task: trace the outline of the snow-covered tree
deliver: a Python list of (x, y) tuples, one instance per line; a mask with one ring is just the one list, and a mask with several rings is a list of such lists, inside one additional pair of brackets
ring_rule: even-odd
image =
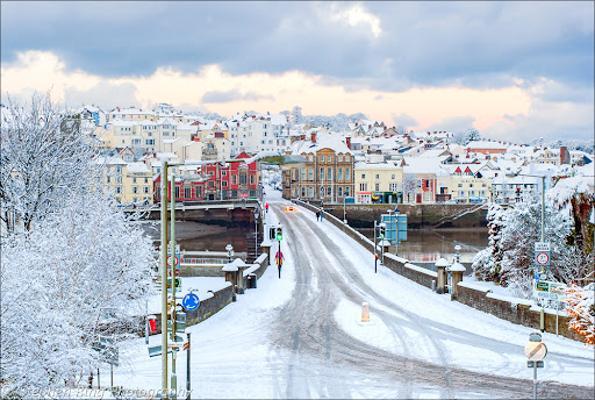
[[(488, 248), (479, 253), (474, 260), (473, 268), (477, 276), (481, 279), (491, 280), (510, 287), (520, 296), (529, 297), (531, 293), (531, 279), (535, 265), (534, 256), (534, 244), (541, 240), (541, 204), (531, 204), (522, 202), (504, 211), (493, 206), (491, 210), (490, 221), (490, 239)], [(568, 213), (555, 207), (551, 203), (547, 203), (545, 213), (545, 241), (550, 243), (551, 249), (551, 267), (546, 278), (569, 284), (574, 280), (585, 277), (592, 269), (592, 255), (582, 253), (571, 241), (573, 222)]]
[(85, 124), (79, 115), (66, 114), (53, 104), (48, 96), (33, 95), (29, 105), (25, 106), (9, 101), (8, 106), (3, 112), (0, 128), (0, 205), (0, 218), (6, 227), (13, 229), (15, 220), (20, 221), (26, 230), (31, 229), (31, 225), (49, 213), (61, 207), (60, 199), (69, 196), (75, 191), (84, 190), (90, 173), (89, 162), (94, 153), (92, 131), (84, 129)]
[[(63, 199), (62, 208), (48, 215), (37, 223), (31, 231), (12, 234), (2, 242), (0, 277), (2, 281), (1, 302), (1, 334), (0, 388), (3, 394), (12, 393), (26, 398), (40, 390), (63, 387), (70, 383), (75, 383), (98, 366), (98, 353), (92, 349), (92, 344), (98, 341), (100, 335), (108, 335), (117, 340), (127, 336), (139, 326), (131, 311), (139, 308), (139, 302), (151, 289), (150, 269), (155, 260), (152, 243), (139, 228), (129, 222), (122, 211), (118, 210), (114, 202), (97, 193), (79, 193), (72, 197)], [(107, 317), (113, 324), (117, 324), (117, 329), (106, 329)]]
[(403, 198), (404, 196), (403, 202), (415, 202), (415, 195), (417, 191), (417, 179), (415, 174), (404, 174), (403, 181)]
[(505, 211), (499, 204), (491, 204), (487, 214), (487, 222), (489, 239), (488, 240), (488, 247), (479, 252), (475, 257), (472, 266), (476, 277), (482, 280), (499, 281), (503, 256), (501, 236), (501, 231), (504, 223)]

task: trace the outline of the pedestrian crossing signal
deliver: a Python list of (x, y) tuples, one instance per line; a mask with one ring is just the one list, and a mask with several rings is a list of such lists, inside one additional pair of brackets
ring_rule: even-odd
[(281, 227), (277, 227), (276, 236), (276, 240), (280, 242), (283, 238), (282, 232), (282, 228)]

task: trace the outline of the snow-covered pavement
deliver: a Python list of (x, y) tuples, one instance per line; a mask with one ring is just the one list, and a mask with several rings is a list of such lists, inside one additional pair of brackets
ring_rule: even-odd
[[(296, 212), (286, 213), (277, 192), (269, 192), (267, 199), (284, 227), (283, 251), (286, 258), (281, 279), (276, 278), (276, 268), (269, 268), (259, 281), (257, 290), (250, 290), (213, 317), (192, 328), (192, 370), (193, 398), (309, 398), (313, 397), (472, 398), (528, 398), (531, 394), (531, 371), (526, 366), (523, 348), (531, 330), (499, 319), (450, 300), (382, 268), (374, 275), (372, 255), (327, 221), (318, 222), (312, 213), (298, 207)], [(538, 377), (556, 382), (542, 382), (539, 388), (540, 397), (592, 397), (593, 375), (593, 352), (573, 341), (545, 333), (544, 338), (550, 352)], [(143, 339), (130, 342), (122, 351), (121, 358), (128, 361), (116, 370), (116, 384), (131, 388), (160, 388), (160, 358), (149, 359)], [(367, 326), (358, 322), (363, 300), (370, 304), (372, 320)], [(178, 380), (181, 388), (185, 379), (185, 352), (178, 357)]]

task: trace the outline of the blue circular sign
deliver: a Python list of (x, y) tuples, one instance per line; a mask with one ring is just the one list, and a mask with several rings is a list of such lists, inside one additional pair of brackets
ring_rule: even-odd
[(200, 302), (199, 298), (196, 294), (192, 293), (187, 293), (184, 297), (182, 301), (182, 305), (186, 311), (193, 311), (199, 308)]

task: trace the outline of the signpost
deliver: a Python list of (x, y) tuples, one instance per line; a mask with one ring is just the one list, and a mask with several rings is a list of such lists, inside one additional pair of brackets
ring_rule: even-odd
[(533, 398), (536, 400), (537, 398), (537, 368), (544, 368), (544, 359), (547, 355), (547, 346), (542, 341), (542, 337), (540, 333), (535, 332), (535, 333), (530, 334), (529, 341), (525, 347), (524, 352), (528, 360), (527, 363), (527, 368), (533, 368)]

